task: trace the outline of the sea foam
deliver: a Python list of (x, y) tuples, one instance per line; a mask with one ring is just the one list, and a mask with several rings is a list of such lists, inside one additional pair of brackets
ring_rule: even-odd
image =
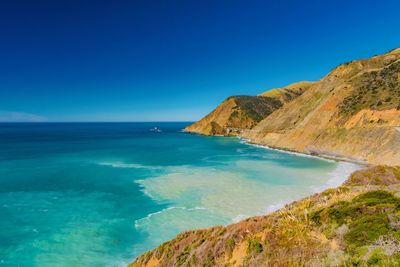
[(143, 169), (154, 169), (152, 170), (162, 169), (162, 167), (158, 166), (149, 166), (140, 164), (132, 163), (114, 162), (101, 162), (97, 164), (101, 166), (108, 166), (116, 168), (124, 168)]

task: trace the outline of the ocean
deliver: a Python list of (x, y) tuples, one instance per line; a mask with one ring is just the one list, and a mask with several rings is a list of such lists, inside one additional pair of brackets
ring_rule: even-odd
[[(260, 215), (277, 209), (286, 203), (340, 184), (353, 171), (360, 167), (355, 164), (287, 153), (249, 145), (234, 137), (205, 137), (181, 132), (188, 123), (164, 123), (50, 123), (0, 124), (0, 266), (124, 266), (142, 253), (157, 246), (185, 230), (232, 223), (253, 215)], [(154, 131), (154, 127), (158, 127), (161, 131)]]

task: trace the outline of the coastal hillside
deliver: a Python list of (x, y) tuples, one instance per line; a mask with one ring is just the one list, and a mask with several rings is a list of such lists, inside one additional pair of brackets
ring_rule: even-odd
[(312, 83), (310, 82), (303, 82), (299, 83), (293, 84), (283, 88), (278, 88), (261, 94), (257, 96), (233, 96), (228, 98), (219, 105), (218, 107), (205, 117), (199, 121), (185, 128), (185, 131), (206, 135), (238, 135), (245, 129), (251, 129), (263, 119), (269, 115), (274, 111), (280, 108), (286, 103), (301, 95)]
[(148, 266), (295, 266), (400, 266), (400, 167), (378, 166), (356, 172), (339, 188), (327, 190), (323, 192), (290, 204), (275, 212), (265, 216), (255, 217), (225, 227), (219, 226), (201, 230), (188, 231), (180, 234), (174, 239), (163, 244), (154, 250), (146, 253), (135, 260), (129, 267)]
[[(277, 211), (264, 216), (253, 217), (225, 227), (219, 226), (206, 229), (188, 231), (137, 258), (130, 266), (295, 266), (400, 266), (400, 49), (395, 49), (385, 54), (340, 65), (317, 82), (301, 82), (282, 88), (271, 90), (254, 97), (245, 97), (249, 102), (266, 97), (269, 104), (238, 104), (237, 97), (229, 98), (203, 119), (184, 130), (209, 135), (238, 135), (249, 142), (281, 149), (316, 155), (341, 158), (367, 163), (370, 167), (352, 174), (343, 185), (292, 203)], [(249, 116), (249, 113), (258, 114), (257, 118)]]
[(306, 81), (302, 81), (300, 82), (294, 83), (287, 86), (283, 88), (278, 88), (272, 89), (260, 94), (260, 96), (264, 96), (278, 99), (279, 100), (283, 103), (289, 102), (295, 98), (299, 96), (307, 90), (314, 82)]
[[(344, 158), (374, 164), (400, 165), (400, 49), (395, 49), (388, 53), (367, 59), (357, 60), (340, 65), (319, 81), (314, 83), (300, 83), (305, 90), (296, 93), (296, 85), (294, 89), (294, 97), (283, 98), (280, 92), (285, 92), (280, 89), (271, 91), (261, 94), (279, 100), (283, 105), (277, 105), (273, 112), (265, 112), (265, 119), (252, 121), (257, 125), (250, 127), (242, 127), (246, 131), (241, 131), (239, 135), (251, 142), (277, 148), (312, 154)], [(202, 133), (202, 129), (212, 128), (215, 122), (226, 121), (217, 111), (219, 107), (212, 113), (185, 130)], [(204, 134), (214, 134), (211, 130)], [(217, 134), (225, 134), (222, 130)]]

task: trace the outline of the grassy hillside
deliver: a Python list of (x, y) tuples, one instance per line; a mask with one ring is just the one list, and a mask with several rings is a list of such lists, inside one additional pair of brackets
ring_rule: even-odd
[(204, 118), (185, 129), (186, 131), (209, 135), (239, 135), (254, 143), (266, 145), (272, 147), (312, 154), (339, 157), (374, 164), (400, 165), (400, 98), (400, 49), (394, 49), (388, 53), (366, 59), (356, 60), (340, 65), (329, 73), (318, 82), (300, 82), (281, 88), (270, 90), (255, 97), (247, 96), (230, 97)]
[(200, 121), (189, 126), (184, 130), (191, 132), (207, 135), (234, 135), (239, 134), (242, 129), (250, 129), (263, 119), (274, 111), (282, 106), (282, 102), (274, 98), (258, 96), (232, 96), (227, 99), (213, 111)]
[(209, 114), (201, 120), (187, 127), (185, 130), (191, 132), (207, 135), (239, 135), (243, 129), (251, 129), (266, 117), (276, 110), (280, 108), (286, 103), (291, 101), (302, 94), (309, 86), (312, 82), (304, 82), (300, 84), (291, 85), (285, 88), (274, 89), (257, 96), (233, 96), (228, 98)]
[(305, 92), (265, 118), (249, 131), (245, 132), (241, 135), (252, 142), (299, 152), (341, 157), (376, 164), (400, 165), (400, 135), (396, 128), (400, 126), (400, 49), (395, 49), (389, 53), (367, 59), (353, 61), (339, 66), (319, 81), (310, 85)]
[(400, 71), (400, 61), (398, 60), (392, 62), (380, 70), (375, 70), (364, 73), (352, 79), (352, 83), (354, 84), (352, 92), (348, 96), (347, 95), (339, 106), (340, 114), (353, 115), (364, 109), (379, 110), (395, 109), (400, 110), (400, 81), (399, 77)]
[[(338, 66), (319, 81), (314, 83), (302, 82), (266, 92), (257, 97), (231, 97), (200, 121), (188, 127), (187, 131), (209, 134), (239, 135), (254, 143), (311, 154), (340, 157), (369, 163), (372, 167), (355, 173), (339, 188), (328, 190), (288, 205), (278, 211), (265, 216), (255, 217), (224, 227), (218, 226), (207, 229), (190, 231), (180, 234), (174, 239), (139, 257), (131, 266), (400, 266), (400, 49), (394, 49), (388, 53), (367, 59), (357, 60)], [(232, 133), (231, 128), (240, 129)]]
[(255, 122), (259, 122), (260, 121), (275, 110), (282, 106), (282, 102), (274, 98), (269, 97), (255, 96), (234, 96), (233, 98), (236, 104), (235, 111), (230, 115), (233, 117), (237, 116), (238, 110), (242, 111), (245, 116), (247, 116)]
[(226, 227), (219, 226), (202, 230), (189, 231), (179, 235), (174, 239), (163, 244), (158, 248), (143, 255), (129, 266), (400, 266), (400, 194), (400, 167), (379, 166), (356, 172), (339, 188), (327, 190), (323, 192), (293, 203), (276, 212), (260, 217), (253, 217), (239, 223), (230, 225)]
[(259, 95), (278, 99), (282, 102), (288, 102), (294, 99), (304, 93), (310, 86), (314, 84), (314, 82), (304, 81), (300, 82), (298, 82), (287, 86), (283, 88), (276, 88), (265, 92), (261, 94)]

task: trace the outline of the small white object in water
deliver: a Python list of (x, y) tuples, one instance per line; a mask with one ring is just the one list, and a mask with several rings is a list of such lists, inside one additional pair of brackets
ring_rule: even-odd
[(150, 129), (150, 131), (157, 132), (163, 132), (157, 127), (153, 127), (155, 128)]

